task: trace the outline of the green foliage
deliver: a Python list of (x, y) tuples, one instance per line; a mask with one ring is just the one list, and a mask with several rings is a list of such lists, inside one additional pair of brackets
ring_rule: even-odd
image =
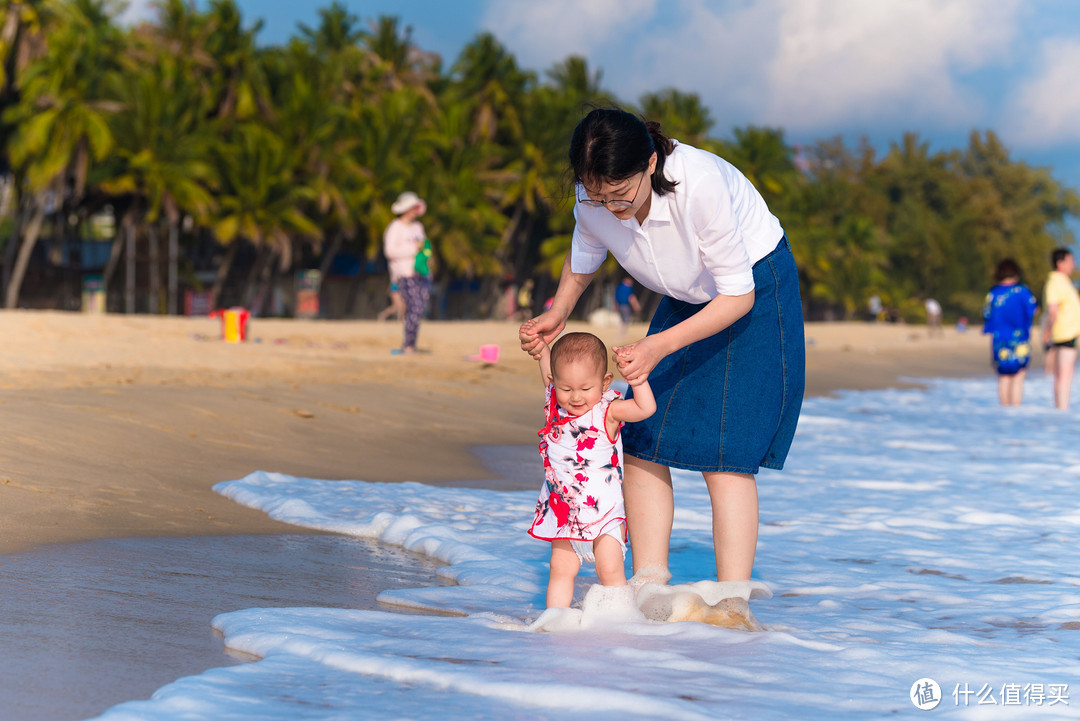
[[(116, 25), (112, 0), (0, 0), (0, 172), (8, 173), (19, 199), (58, 193), (67, 210), (83, 217), (106, 202), (133, 210), (134, 223), (143, 226), (165, 220), (175, 228), (185, 216), (225, 244), (241, 242), (270, 247), (284, 269), (307, 243), (317, 252), (344, 242), (371, 258), (378, 256), (391, 204), (400, 192), (413, 189), (428, 201), (425, 220), (441, 275), (497, 280), (559, 274), (573, 235), (573, 199), (566, 166), (567, 142), (576, 123), (593, 106), (623, 105), (582, 57), (570, 56), (540, 76), (520, 68), (513, 53), (488, 32), (474, 38), (444, 72), (441, 58), (414, 45), (412, 31), (395, 17), (359, 18), (337, 0), (319, 11), (316, 26), (299, 25), (295, 36), (282, 46), (259, 46), (260, 22), (246, 22), (235, 0), (159, 0), (156, 21), (125, 30)], [(1014, 161), (993, 132), (973, 132), (966, 148), (934, 153), (916, 134), (906, 134), (880, 158), (865, 140), (852, 147), (835, 137), (795, 151), (780, 128), (736, 127), (727, 139), (713, 136), (714, 121), (697, 94), (664, 87), (639, 97), (639, 111), (680, 141), (715, 151), (745, 173), (783, 223), (799, 264), (804, 303), (810, 317), (858, 317), (874, 293), (906, 317), (919, 318), (922, 297), (933, 296), (953, 315), (976, 316), (995, 264), (1005, 255), (1016, 259), (1033, 285), (1042, 282), (1051, 248), (1074, 242), (1065, 222), (1080, 215), (1080, 197), (1045, 170)], [(618, 272), (610, 258), (600, 274)]]

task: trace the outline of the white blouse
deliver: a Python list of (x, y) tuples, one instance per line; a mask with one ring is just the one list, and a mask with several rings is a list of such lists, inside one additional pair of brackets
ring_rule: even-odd
[(747, 294), (754, 288), (752, 265), (774, 250), (785, 232), (756, 189), (734, 166), (713, 154), (684, 144), (677, 144), (664, 165), (664, 175), (677, 183), (675, 190), (662, 196), (652, 193), (649, 214), (643, 225), (633, 217), (622, 221), (605, 208), (575, 204), (576, 225), (571, 249), (571, 271), (588, 275), (600, 268), (609, 250), (623, 268), (644, 286), (678, 300), (698, 304), (707, 302), (720, 294), (732, 296)]

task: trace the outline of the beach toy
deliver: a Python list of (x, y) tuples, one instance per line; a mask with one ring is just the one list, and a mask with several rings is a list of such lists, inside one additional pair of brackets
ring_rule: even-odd
[(467, 360), (474, 361), (480, 361), (486, 364), (494, 364), (498, 362), (500, 355), (500, 347), (495, 344), (485, 344), (480, 346), (479, 353), (469, 356)]
[(215, 311), (210, 317), (219, 317), (221, 321), (221, 338), (227, 342), (238, 343), (247, 340), (247, 324), (251, 313), (246, 309), (239, 307), (234, 307), (229, 309)]

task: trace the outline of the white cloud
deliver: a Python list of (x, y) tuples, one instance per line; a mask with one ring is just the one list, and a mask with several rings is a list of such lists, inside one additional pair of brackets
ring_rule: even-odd
[(779, 48), (770, 62), (766, 118), (787, 127), (819, 130), (842, 123), (884, 121), (894, 125), (918, 126), (928, 122), (957, 128), (976, 124), (986, 111), (982, 98), (957, 81), (957, 74), (1000, 62), (1016, 28), (1016, 1), (987, 3), (970, 0), (805, 0), (781, 5), (784, 11), (779, 24)]
[(1055, 144), (1080, 142), (1080, 85), (1077, 78), (1077, 70), (1080, 66), (1080, 41), (1072, 38), (1052, 38), (1043, 42), (1039, 60), (1032, 75), (1015, 94), (1015, 100), (1007, 105), (1003, 133), (1011, 143), (1030, 148), (1045, 148)]
[(784, 127), (794, 133), (834, 133), (868, 125), (890, 129), (930, 127), (960, 129), (986, 124), (987, 100), (963, 81), (963, 74), (1008, 63), (1008, 51), (1018, 27), (1019, 0), (769, 0), (745, 1), (679, 0), (660, 5), (651, 0), (556, 0), (530, 3), (491, 0), (485, 23), (527, 66), (542, 70), (571, 54), (585, 55), (592, 67), (603, 69), (604, 84), (625, 100), (636, 100), (641, 93), (671, 86), (699, 94), (710, 109), (720, 132), (734, 125), (753, 123)]
[(510, 49), (523, 66), (543, 70), (571, 55), (581, 55), (591, 59), (603, 47), (615, 44), (629, 52), (634, 49), (623, 41), (628, 33), (646, 26), (656, 10), (657, 0), (507, 0), (491, 0), (481, 23)]
[(131, 0), (124, 11), (118, 17), (118, 21), (122, 24), (128, 26), (135, 25), (142, 21), (153, 20), (156, 16), (156, 11), (152, 4), (152, 0)]

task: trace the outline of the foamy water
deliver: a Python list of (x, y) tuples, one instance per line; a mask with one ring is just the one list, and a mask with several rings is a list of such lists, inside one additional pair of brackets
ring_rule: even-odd
[[(864, 392), (807, 400), (787, 470), (760, 474), (761, 533), (754, 576), (774, 593), (750, 606), (767, 631), (749, 634), (689, 622), (662, 624), (618, 619), (573, 633), (533, 633), (525, 629), (542, 611), (548, 546), (525, 535), (537, 494), (306, 479), (261, 472), (214, 487), (227, 497), (293, 524), (369, 538), (424, 554), (444, 565), (437, 573), (457, 585), (383, 592), (381, 602), (441, 613), (427, 616), (326, 608), (254, 609), (225, 613), (212, 620), (228, 647), (263, 659), (182, 679), (160, 689), (151, 700), (120, 704), (100, 719), (548, 719), (569, 717), (694, 719), (751, 718), (865, 719), (919, 714), (910, 696), (916, 681), (933, 679), (918, 686), (915, 700), (941, 699), (932, 714), (976, 718), (1054, 719), (1080, 717), (1080, 575), (1076, 563), (1080, 523), (1080, 422), (1076, 413), (1051, 410), (1049, 383), (1038, 376), (1030, 381), (1024, 407), (1000, 409), (993, 378), (933, 383), (927, 390)], [(709, 504), (699, 476), (677, 473), (671, 583), (695, 582), (713, 573)], [(579, 597), (596, 577), (584, 574)]]

